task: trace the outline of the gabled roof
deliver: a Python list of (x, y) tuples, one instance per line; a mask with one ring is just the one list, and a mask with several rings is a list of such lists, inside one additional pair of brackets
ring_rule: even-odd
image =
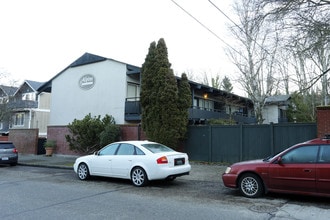
[(107, 59), (107, 58), (92, 54), (88, 53), (86, 53), (83, 55), (71, 64), (70, 63), (69, 67), (75, 67), (77, 66), (89, 64), (103, 61)]
[(25, 80), (19, 88), (15, 91), (14, 95), (16, 95), (16, 94), (25, 84), (29, 86), (33, 91), (33, 92), (37, 92), (40, 87), (44, 84), (43, 82), (39, 82), (30, 80)]
[(3, 92), (8, 96), (13, 96), (17, 90), (19, 88), (15, 87), (9, 86), (0, 85), (0, 90), (1, 88)]
[(51, 92), (52, 84), (52, 80), (61, 74), (65, 71), (70, 68), (79, 66), (89, 64), (100, 62), (107, 60), (110, 60), (121, 63), (126, 64), (127, 68), (127, 74), (136, 74), (140, 69), (141, 68), (132, 65), (115, 60), (100, 56), (89, 53), (85, 52), (87, 53), (85, 53), (75, 61), (68, 66), (67, 67), (57, 74), (47, 82), (40, 86), (38, 90), (40, 93), (43, 92)]
[(40, 86), (44, 84), (44, 82), (40, 82), (28, 80), (26, 80), (25, 83), (26, 83), (35, 91), (37, 91), (40, 87)]
[(292, 97), (289, 95), (278, 95), (274, 96), (271, 96), (266, 98), (265, 100), (265, 104), (273, 104), (282, 103), (287, 101)]

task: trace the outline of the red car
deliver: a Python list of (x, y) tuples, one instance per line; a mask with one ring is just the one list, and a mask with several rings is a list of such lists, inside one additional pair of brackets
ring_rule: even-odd
[(303, 143), (297, 144), (272, 157), (266, 158), (262, 160), (256, 160), (236, 163), (227, 168), (222, 177), (223, 182), (226, 187), (234, 188), (238, 188), (245, 197), (253, 198), (258, 197), (268, 192), (289, 193), (330, 197), (330, 134), (325, 137), (311, 140)]

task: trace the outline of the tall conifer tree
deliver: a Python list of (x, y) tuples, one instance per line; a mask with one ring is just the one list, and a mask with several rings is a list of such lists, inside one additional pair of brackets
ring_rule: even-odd
[(180, 114), (179, 120), (178, 122), (178, 126), (180, 138), (180, 140), (186, 139), (185, 138), (188, 123), (189, 113), (188, 109), (192, 106), (192, 96), (189, 82), (187, 76), (184, 72), (181, 76), (181, 80), (178, 87), (179, 89), (179, 95), (178, 106)]
[[(184, 105), (180, 104), (178, 87), (176, 77), (175, 77), (169, 61), (167, 49), (164, 39), (161, 38), (156, 45), (153, 41), (150, 46), (149, 51), (146, 57), (145, 62), (142, 66), (141, 73), (142, 80), (141, 81), (141, 94), (142, 116), (142, 127), (146, 133), (148, 139), (162, 143), (170, 147), (175, 148), (178, 146), (178, 142), (184, 129), (180, 128), (183, 124), (188, 125), (179, 117), (183, 117), (182, 110)], [(186, 120), (188, 120), (188, 116), (185, 114)]]

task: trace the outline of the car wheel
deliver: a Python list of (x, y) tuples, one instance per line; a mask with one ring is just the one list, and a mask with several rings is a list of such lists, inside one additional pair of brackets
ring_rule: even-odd
[(80, 180), (84, 180), (88, 179), (90, 175), (89, 172), (88, 166), (84, 163), (80, 163), (82, 164), (79, 164), (77, 171), (77, 174)]
[(254, 198), (258, 197), (262, 195), (264, 191), (264, 187), (262, 182), (260, 178), (256, 175), (251, 173), (247, 173), (242, 176), (239, 181), (239, 189), (242, 194), (246, 197), (250, 198)]
[(139, 186), (137, 187), (145, 186), (148, 182), (148, 178), (146, 173), (144, 169), (140, 167), (136, 167), (132, 170), (131, 175), (131, 180), (134, 186)]

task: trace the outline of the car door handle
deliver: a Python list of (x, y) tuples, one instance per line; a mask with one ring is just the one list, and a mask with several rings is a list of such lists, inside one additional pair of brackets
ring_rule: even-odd
[(304, 172), (312, 172), (312, 170), (310, 169), (304, 169)]

